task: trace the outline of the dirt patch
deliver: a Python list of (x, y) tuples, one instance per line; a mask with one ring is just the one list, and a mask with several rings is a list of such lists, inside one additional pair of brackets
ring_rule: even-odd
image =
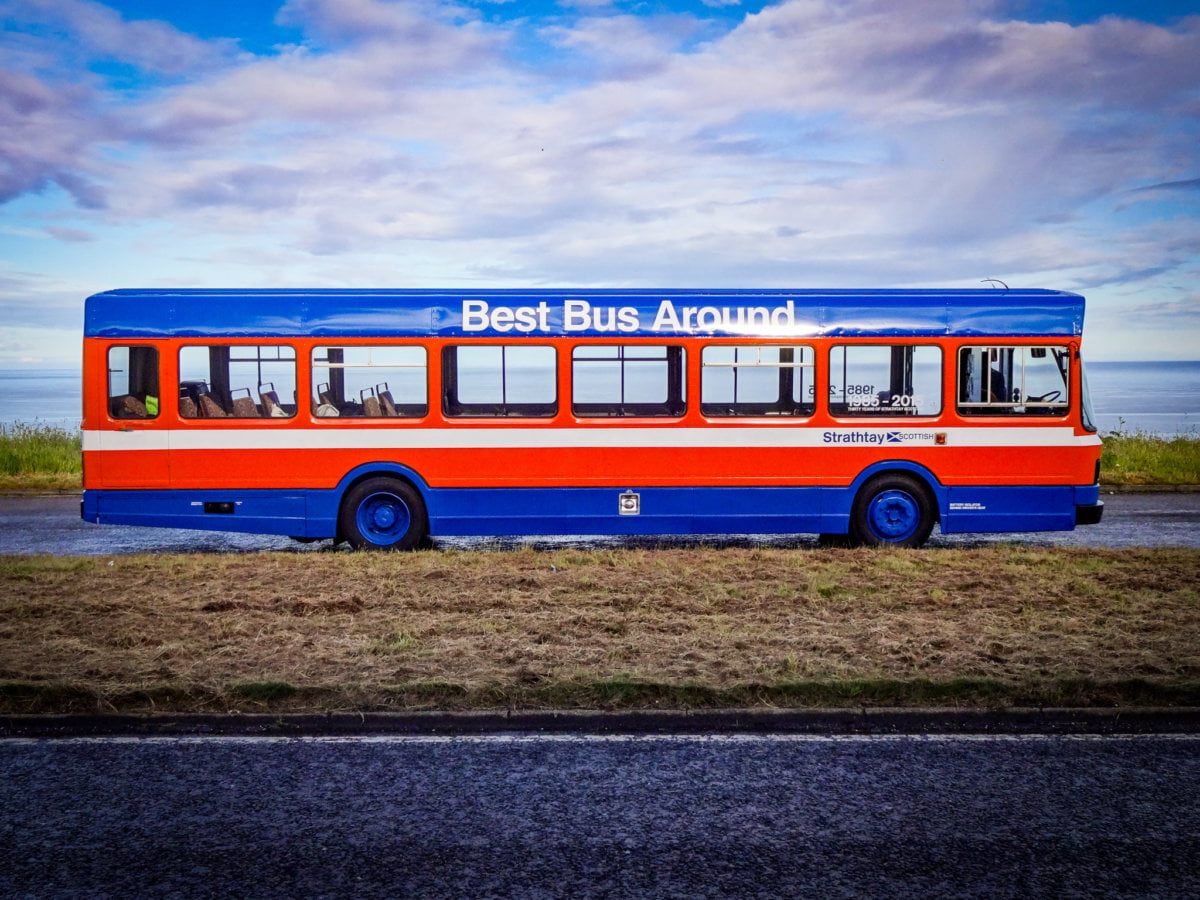
[(923, 551), (729, 549), (475, 552), (429, 551), (410, 554), (341, 554), (0, 559), (0, 711), (449, 708), (511, 706), (595, 706), (832, 705), (850, 703), (1195, 703), (1200, 697), (1200, 550), (1041, 550), (999, 548)]

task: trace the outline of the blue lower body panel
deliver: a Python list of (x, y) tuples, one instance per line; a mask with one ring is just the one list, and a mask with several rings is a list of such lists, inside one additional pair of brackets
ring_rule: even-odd
[[(710, 488), (634, 488), (626, 490), (613, 488), (493, 489), (433, 490), (427, 496), (431, 532), (439, 536), (492, 535), (629, 534), (798, 533), (846, 530), (846, 516), (836, 513), (837, 497), (846, 492), (836, 488)], [(622, 496), (632, 496), (637, 511), (622, 513)]]
[[(844, 488), (756, 488), (633, 488), (631, 492), (615, 488), (487, 489), (424, 489), (431, 534), (445, 536), (488, 535), (776, 533), (846, 531), (847, 517)], [(82, 516), (88, 522), (286, 535), (309, 538), (331, 538), (336, 535), (339, 491), (114, 490), (84, 492)], [(621, 513), (621, 494), (637, 494), (637, 514)]]
[[(856, 487), (788, 487), (548, 488), (432, 489), (420, 486), (432, 536), (500, 535), (747, 534), (847, 533)], [(84, 492), (82, 517), (89, 522), (285, 535), (307, 538), (335, 538), (342, 490), (115, 490)], [(1099, 507), (1098, 486), (934, 487), (943, 533), (1071, 530)]]
[(157, 490), (112, 490), (108, 491), (85, 491), (83, 495), (82, 518), (88, 522), (296, 536), (334, 536), (332, 528), (326, 535), (308, 535), (306, 491), (246, 490), (237, 491), (221, 490), (187, 491)]
[(1067, 486), (951, 487), (945, 490), (946, 505), (942, 512), (941, 529), (943, 533), (979, 533), (1060, 531), (1074, 530), (1078, 517), (1077, 507), (1093, 507), (1098, 505), (1099, 485), (1081, 487)]

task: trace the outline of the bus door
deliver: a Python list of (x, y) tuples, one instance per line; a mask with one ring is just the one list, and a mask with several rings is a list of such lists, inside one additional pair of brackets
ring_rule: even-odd
[(161, 423), (161, 383), (159, 367), (159, 352), (156, 347), (143, 345), (113, 345), (107, 351), (107, 420), (104, 427), (94, 433), (100, 453), (91, 455), (90, 464), (100, 463), (99, 477), (106, 489), (168, 487), (168, 432)]

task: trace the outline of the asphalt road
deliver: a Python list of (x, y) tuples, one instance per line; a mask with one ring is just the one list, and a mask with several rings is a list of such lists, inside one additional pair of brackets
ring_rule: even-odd
[[(304, 545), (284, 537), (170, 529), (95, 525), (81, 521), (77, 496), (0, 496), (0, 554), (99, 555), (141, 553), (291, 551), (298, 552), (331, 551), (330, 540)], [(1105, 494), (1106, 509), (1102, 523), (1069, 532), (991, 535), (942, 535), (936, 531), (928, 546), (969, 546), (1008, 541), (1033, 546), (1059, 545), (1105, 547), (1156, 546), (1200, 547), (1200, 493)], [(646, 546), (651, 543), (680, 543), (680, 539), (602, 538), (461, 539), (438, 540), (437, 545), (460, 547), (509, 548), (529, 544), (540, 547), (577, 546)], [(816, 546), (815, 535), (755, 538), (747, 536), (707, 540), (715, 544), (763, 544), (771, 546)]]
[(152, 738), (0, 741), (0, 896), (75, 897), (915, 897), (1196, 897), (1200, 891), (1200, 746), (1195, 736), (1093, 737), (495, 736), (352, 739)]

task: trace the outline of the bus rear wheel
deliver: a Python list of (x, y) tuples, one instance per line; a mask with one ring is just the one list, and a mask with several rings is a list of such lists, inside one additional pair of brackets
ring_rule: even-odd
[(411, 550), (421, 544), (428, 535), (428, 519), (424, 504), (418, 492), (408, 483), (389, 477), (378, 476), (366, 479), (350, 489), (344, 497), (339, 514), (339, 533), (356, 550)]
[(857, 495), (851, 515), (850, 533), (856, 543), (871, 546), (921, 547), (931, 534), (936, 518), (936, 507), (931, 493), (925, 484), (916, 477), (901, 473), (894, 473), (876, 477), (868, 482)]

